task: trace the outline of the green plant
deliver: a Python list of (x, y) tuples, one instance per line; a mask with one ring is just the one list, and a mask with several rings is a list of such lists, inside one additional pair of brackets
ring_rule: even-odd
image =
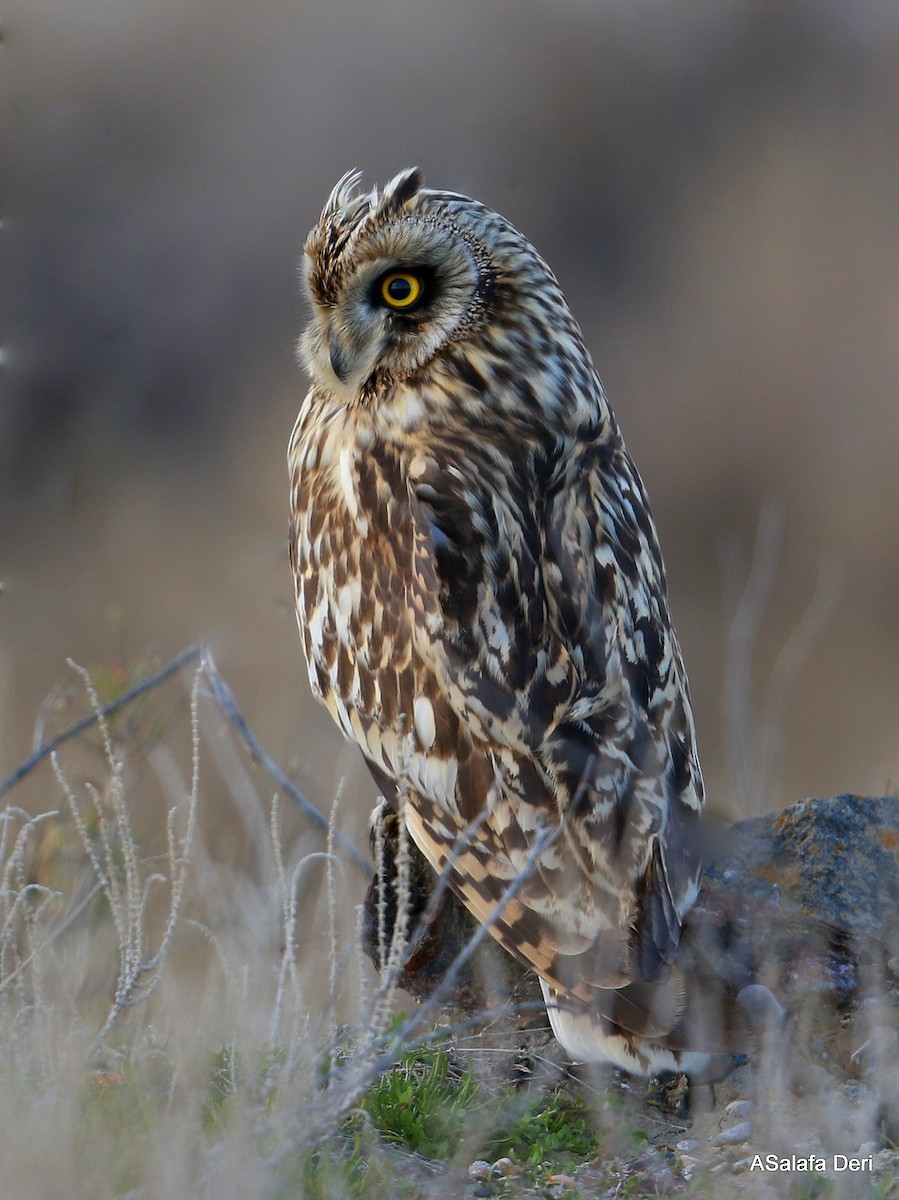
[(322, 1146), (303, 1155), (295, 1181), (285, 1183), (285, 1189), (279, 1195), (279, 1200), (294, 1200), (298, 1194), (305, 1200), (381, 1200), (388, 1195), (394, 1200), (405, 1200), (421, 1194), (420, 1182), (413, 1177), (413, 1173), (404, 1169), (410, 1162), (397, 1156), (391, 1157), (377, 1140), (370, 1127), (357, 1119), (351, 1119), (344, 1128), (352, 1131), (330, 1139)]
[(448, 1056), (442, 1049), (405, 1055), (391, 1071), (384, 1073), (362, 1099), (360, 1106), (369, 1116), (376, 1130), (389, 1141), (429, 1158), (447, 1159), (454, 1153), (464, 1127), (466, 1115), (478, 1097), (478, 1087), (469, 1067), (463, 1072), (452, 1066)]
[(525, 1111), (494, 1133), (486, 1147), (486, 1158), (507, 1156), (523, 1166), (537, 1167), (545, 1164), (562, 1165), (574, 1159), (582, 1160), (594, 1157), (601, 1142), (601, 1135), (594, 1130), (586, 1104), (582, 1096), (558, 1089), (529, 1103)]
[(807, 1174), (801, 1179), (794, 1182), (788, 1194), (790, 1200), (827, 1200), (836, 1194), (833, 1181), (813, 1172)]
[(887, 1200), (893, 1187), (896, 1177), (891, 1173), (876, 1180), (871, 1180), (870, 1185), (873, 1195), (878, 1200)]
[(234, 1044), (225, 1046), (212, 1056), (205, 1103), (203, 1109), (203, 1123), (207, 1131), (216, 1129), (226, 1122), (230, 1105), (239, 1083), (243, 1078), (245, 1071), (241, 1056)]

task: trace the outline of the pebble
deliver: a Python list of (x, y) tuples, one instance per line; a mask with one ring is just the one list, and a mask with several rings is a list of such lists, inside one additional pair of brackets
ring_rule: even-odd
[(656, 1157), (651, 1151), (637, 1156), (632, 1159), (628, 1160), (628, 1167), (631, 1171), (638, 1172), (645, 1168), (656, 1161)]
[(750, 1117), (754, 1106), (752, 1101), (744, 1099), (740, 1099), (732, 1101), (725, 1106), (725, 1112), (737, 1119), (746, 1119)]
[(485, 1181), (489, 1179), (491, 1171), (491, 1164), (485, 1160), (476, 1160), (468, 1167), (468, 1175), (470, 1179), (478, 1181)]
[(676, 1192), (682, 1194), (682, 1182), (665, 1164), (659, 1164), (658, 1168), (646, 1173), (645, 1183), (653, 1190), (649, 1193), (659, 1196), (670, 1196)]
[(711, 1145), (724, 1146), (738, 1145), (747, 1141), (753, 1136), (754, 1130), (752, 1122), (748, 1121), (743, 1121), (709, 1138)]
[(507, 1157), (502, 1157), (494, 1162), (489, 1170), (490, 1177), (497, 1174), (508, 1177), (521, 1174), (523, 1169)]
[(676, 1143), (675, 1149), (679, 1152), (688, 1154), (699, 1147), (699, 1142), (695, 1139), (688, 1138)]

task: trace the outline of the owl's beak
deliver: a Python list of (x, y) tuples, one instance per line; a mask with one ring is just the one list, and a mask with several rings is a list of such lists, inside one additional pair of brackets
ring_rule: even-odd
[(340, 382), (345, 383), (350, 373), (352, 360), (340, 342), (336, 332), (331, 331), (328, 344), (330, 362), (334, 372)]

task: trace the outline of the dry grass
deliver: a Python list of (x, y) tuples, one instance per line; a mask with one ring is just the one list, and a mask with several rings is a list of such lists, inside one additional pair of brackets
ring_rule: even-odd
[[(357, 913), (346, 913), (347, 874), (354, 866), (336, 829), (340, 795), (335, 799), (325, 849), (314, 848), (315, 830), (285, 846), (282, 796), (248, 798), (231, 756), (237, 751), (219, 705), (222, 681), (208, 659), (194, 673), (186, 730), (173, 720), (125, 720), (119, 700), (102, 697), (89, 673), (74, 664), (93, 720), (80, 722), (79, 741), (57, 734), (50, 757), (61, 807), (36, 817), (7, 806), (0, 822), (0, 1142), (4, 1196), (33, 1200), (46, 1196), (235, 1196), (372, 1195), (400, 1170), (389, 1156), (375, 1172), (370, 1160), (384, 1149), (358, 1113), (360, 1102), (402, 1056), (425, 1054), (420, 1072), (443, 1071), (441, 1099), (451, 1106), (458, 1072), (448, 1070), (445, 1050), (429, 1052), (440, 996), (403, 1021), (395, 1011), (394, 984), (404, 957), (406, 920), (398, 919), (380, 978), (362, 960)], [(238, 810), (246, 838), (242, 866), (230, 866), (216, 852), (214, 834), (226, 804)], [(155, 774), (163, 838), (135, 820), (132, 792)], [(210, 758), (225, 766), (234, 795), (207, 777)], [(427, 1161), (405, 1153), (403, 1170), (431, 1176)], [(400, 855), (399, 911), (407, 909), (408, 875)], [(366, 1170), (359, 1166), (359, 1138), (365, 1143)]]
[[(331, 993), (322, 1004), (311, 954), (307, 878), (326, 859), (331, 926), (327, 942), (339, 945), (336, 914), (337, 856), (294, 848), (295, 861), (287, 862), (281, 842), (278, 798), (272, 801), (267, 840), (253, 849), (260, 865), (254, 881), (223, 865), (198, 838), (201, 779), (202, 670), (194, 676), (188, 733), (189, 778), (182, 778), (173, 746), (130, 744), (133, 759), (154, 760), (167, 782), (164, 849), (149, 854), (129, 808), (129, 785), (136, 776), (87, 672), (77, 667), (99, 732), (103, 778), (81, 777), (53, 752), (53, 769), (63, 805), (36, 818), (9, 806), (0, 821), (0, 1146), (5, 1196), (212, 1195), (219, 1197), (275, 1194), (285, 1158), (295, 1159), (338, 1125), (357, 1095), (351, 1077), (324, 1087), (319, 1077), (326, 1054), (337, 1042), (338, 993), (347, 983), (348, 966), (337, 953), (322, 955), (331, 975)], [(227, 736), (219, 719), (215, 736)], [(227, 1124), (228, 1137), (215, 1136)]]
[[(361, 960), (358, 913), (345, 901), (354, 861), (336, 834), (340, 795), (335, 801), (324, 849), (317, 829), (297, 836), (281, 796), (256, 795), (239, 769), (238, 746), (219, 705), (215, 668), (207, 660), (196, 670), (184, 721), (177, 721), (178, 696), (133, 720), (103, 694), (85, 670), (75, 667), (93, 719), (91, 727), (57, 745), (49, 781), (61, 803), (38, 817), (10, 805), (0, 815), (0, 1161), (8, 1200), (200, 1197), (332, 1198), (631, 1195), (773, 1195), (766, 1180), (728, 1174), (727, 1192), (709, 1165), (739, 1162), (746, 1148), (711, 1146), (707, 1140), (734, 1123), (723, 1100), (751, 1096), (770, 1139), (789, 1126), (793, 1140), (846, 1136), (852, 1153), (879, 1119), (871, 1096), (851, 1106), (833, 1080), (806, 1086), (807, 1106), (798, 1108), (775, 1048), (766, 1074), (744, 1072), (719, 1095), (717, 1106), (689, 1119), (653, 1092), (607, 1075), (574, 1079), (553, 1060), (552, 1043), (531, 1040), (525, 1056), (494, 1015), (446, 1030), (440, 993), (405, 1018), (397, 1016), (394, 988), (407, 936), (414, 943), (419, 932), (399, 918), (379, 978)], [(236, 864), (218, 851), (215, 834), (229, 806), (239, 815), (245, 853)], [(877, 1192), (869, 1179), (849, 1190), (814, 1192), (799, 1178), (791, 1195), (892, 1195), (891, 1160), (880, 1164)], [(159, 819), (138, 821), (134, 792), (153, 784)], [(409, 878), (401, 851), (398, 872), (401, 914)], [(462, 952), (446, 984), (476, 949), (475, 941)], [(532, 1074), (525, 1085), (510, 1083), (524, 1062)], [(488, 1160), (501, 1154), (513, 1159), (490, 1172)], [(488, 1164), (471, 1176), (468, 1165), (487, 1154)], [(674, 1148), (692, 1136), (701, 1140), (690, 1152)], [(225, 787), (215, 776), (215, 762), (226, 772)]]

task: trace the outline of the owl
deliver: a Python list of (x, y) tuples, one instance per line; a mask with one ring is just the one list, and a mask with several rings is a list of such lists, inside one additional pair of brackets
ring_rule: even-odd
[(365, 194), (354, 172), (337, 183), (304, 246), (304, 276), (312, 313), (299, 350), (312, 382), (290, 438), (290, 552), (299, 622), (312, 690), (347, 737), (356, 743), (388, 802), (399, 805), (413, 842), (478, 921), (539, 978), (553, 1031), (573, 1060), (609, 1062), (635, 1073), (702, 1069), (726, 1037), (692, 995), (704, 952), (685, 952), (681, 930), (697, 894), (701, 862), (696, 828), (704, 797), (687, 681), (669, 611), (665, 572), (647, 497), (574, 318), (548, 265), (506, 218), (464, 195), (427, 189), (417, 168)]

